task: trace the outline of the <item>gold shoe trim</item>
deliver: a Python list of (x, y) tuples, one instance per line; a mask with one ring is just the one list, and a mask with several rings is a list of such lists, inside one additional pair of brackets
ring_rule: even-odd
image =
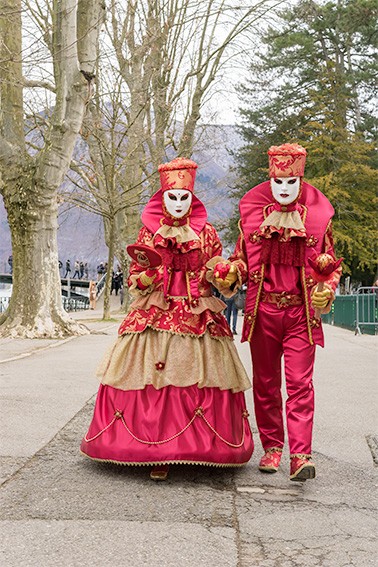
[(150, 474), (150, 479), (155, 480), (164, 481), (166, 480), (168, 476), (168, 472), (160, 471), (156, 472), (152, 472), (152, 470)]
[(269, 454), (274, 453), (282, 453), (283, 451), (283, 449), (278, 447), (269, 447), (271, 448), (264, 449), (266, 455), (268, 452)]
[(150, 478), (156, 480), (165, 480), (168, 476), (170, 465), (165, 463), (163, 464), (155, 465), (151, 470), (150, 474)]
[(293, 453), (295, 454), (290, 454), (290, 459), (297, 458), (310, 460), (312, 459), (312, 455), (311, 454), (299, 453)]
[(152, 480), (156, 480), (163, 481), (167, 479), (169, 471), (169, 465), (163, 464), (165, 465), (157, 465), (152, 469), (150, 473), (150, 477)]

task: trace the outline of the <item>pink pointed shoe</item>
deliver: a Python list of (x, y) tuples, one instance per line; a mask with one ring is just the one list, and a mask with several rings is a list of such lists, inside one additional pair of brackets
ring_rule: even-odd
[(267, 449), (264, 456), (261, 459), (258, 467), (260, 471), (270, 473), (278, 472), (277, 471), (279, 467), (282, 455), (282, 448), (273, 447)]
[(290, 456), (290, 480), (295, 481), (299, 481), (303, 482), (309, 479), (313, 479), (316, 475), (315, 466), (311, 459), (311, 455), (301, 454), (295, 454)]

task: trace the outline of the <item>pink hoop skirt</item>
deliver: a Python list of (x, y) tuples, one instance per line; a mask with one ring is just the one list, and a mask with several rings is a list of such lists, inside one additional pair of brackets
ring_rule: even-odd
[(219, 466), (239, 466), (247, 463), (253, 453), (253, 441), (246, 410), (244, 392), (234, 393), (230, 390), (223, 390), (213, 387), (199, 388), (195, 385), (183, 387), (169, 386), (156, 390), (151, 384), (140, 390), (122, 390), (101, 384), (98, 393), (93, 418), (88, 432), (81, 444), (81, 451), (91, 459), (133, 465), (169, 463), (186, 463)]
[(253, 442), (246, 409), (244, 392), (250, 387), (250, 382), (235, 348), (232, 334), (222, 313), (225, 304), (213, 296), (200, 297), (192, 304), (187, 290), (185, 273), (173, 272), (171, 284), (181, 296), (166, 297), (158, 290), (136, 299), (120, 327), (118, 339), (105, 356), (97, 372), (101, 380), (92, 421), (88, 431), (81, 444), (81, 452), (95, 460), (133, 465), (171, 463), (187, 463), (220, 466), (239, 466), (247, 463), (253, 453)]

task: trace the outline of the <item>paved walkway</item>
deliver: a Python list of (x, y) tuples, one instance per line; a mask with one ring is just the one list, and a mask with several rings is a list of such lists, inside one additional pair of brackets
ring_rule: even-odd
[[(219, 567), (290, 567), (295, 566), (360, 567), (376, 565), (378, 561), (377, 534), (377, 472), (368, 442), (374, 452), (377, 430), (377, 356), (378, 336), (357, 336), (346, 330), (325, 326), (327, 348), (318, 350), (315, 378), (316, 416), (314, 443), (318, 477), (303, 484), (288, 481), (288, 455), (284, 452), (283, 465), (276, 475), (264, 475), (256, 469), (261, 450), (254, 425), (256, 450), (249, 464), (242, 470), (226, 470), (197, 467), (173, 467), (168, 482), (157, 484), (149, 480), (147, 469), (97, 464), (83, 458), (78, 451), (80, 440), (90, 421), (97, 384), (93, 371), (102, 354), (113, 341), (122, 315), (118, 313), (118, 299), (113, 298), (113, 317), (118, 321), (105, 324), (100, 318), (100, 310), (73, 315), (84, 320), (93, 333), (64, 341), (10, 341), (0, 338), (0, 475), (2, 484), (0, 492), (0, 565), (10, 567), (25, 565), (44, 567), (104, 566), (117, 564), (127, 567)], [(250, 372), (248, 345), (237, 342), (241, 356)], [(250, 390), (246, 395), (251, 406)]]

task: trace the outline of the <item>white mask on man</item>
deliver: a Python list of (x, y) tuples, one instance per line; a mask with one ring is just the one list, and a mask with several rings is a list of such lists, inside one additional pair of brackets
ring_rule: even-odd
[(165, 207), (169, 214), (173, 217), (178, 218), (182, 218), (188, 213), (191, 206), (192, 200), (192, 194), (189, 190), (181, 189), (171, 189), (164, 192), (163, 197)]
[(294, 202), (297, 198), (299, 194), (300, 190), (300, 177), (286, 177), (282, 178), (271, 178), (271, 188), (273, 196), (276, 201), (282, 205), (288, 205)]

